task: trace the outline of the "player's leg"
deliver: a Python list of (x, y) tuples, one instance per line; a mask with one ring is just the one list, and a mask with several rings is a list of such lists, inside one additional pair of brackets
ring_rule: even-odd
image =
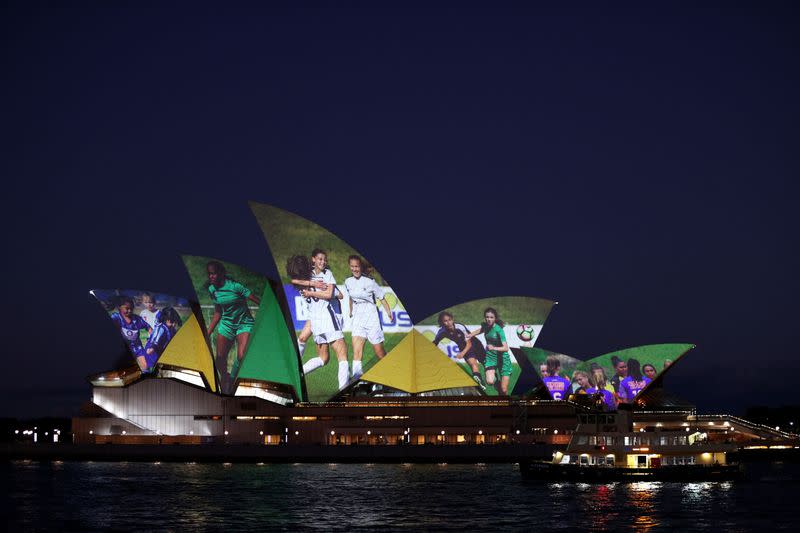
[(302, 358), (305, 348), (307, 340), (311, 337), (312, 333), (311, 326), (311, 321), (307, 320), (297, 338), (298, 340), (298, 347), (301, 358)]
[(491, 368), (487, 368), (485, 371), (486, 383), (491, 386), (495, 384), (495, 370), (497, 370), (493, 367)]
[(500, 380), (501, 384), (501, 390), (502, 394), (507, 396), (508, 394), (508, 389), (510, 380), (510, 376), (506, 375), (503, 375)]
[(327, 335), (322, 334), (320, 335), (314, 335), (314, 340), (316, 347), (316, 356), (311, 358), (303, 364), (303, 369), (304, 375), (308, 375), (313, 371), (323, 366), (327, 363), (329, 358)]
[(352, 374), (354, 379), (363, 374), (362, 366), (363, 352), (366, 341), (366, 338), (362, 336), (352, 336), (353, 358), (353, 363)]
[(347, 357), (347, 347), (343, 337), (342, 337), (333, 341), (331, 345), (336, 354), (338, 362), (338, 378), (339, 390), (343, 389), (347, 384), (349, 380), (349, 367)]
[(376, 343), (372, 344), (375, 354), (378, 359), (382, 359), (386, 354), (385, 348), (383, 342), (378, 342), (380, 343)]
[(485, 383), (484, 383), (480, 373), (480, 370), (477, 359), (474, 357), (468, 357), (466, 360), (472, 371), (472, 375), (473, 379), (477, 382), (482, 389), (485, 389)]
[(216, 347), (216, 363), (220, 376), (221, 388), (223, 393), (228, 393), (230, 386), (230, 374), (228, 370), (228, 355), (233, 343), (233, 339), (228, 338), (218, 330), (215, 343)]
[(231, 372), (231, 377), (234, 381), (238, 375), (239, 369), (247, 350), (247, 348), (249, 343), (250, 331), (242, 331), (237, 334), (236, 338), (237, 352), (237, 357), (234, 362)]

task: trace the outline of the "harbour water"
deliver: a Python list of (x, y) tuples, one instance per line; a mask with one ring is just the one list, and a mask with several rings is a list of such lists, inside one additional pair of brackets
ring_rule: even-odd
[(408, 530), (592, 530), (695, 530), (718, 531), (793, 530), (800, 528), (798, 505), (800, 483), (705, 482), (701, 483), (540, 483), (523, 481), (515, 464), (453, 465), (385, 464), (218, 464), (103, 462), (11, 461), (3, 463), (7, 530), (55, 529), (81, 531), (114, 529), (151, 530), (217, 530), (222, 529), (343, 531), (351, 529)]

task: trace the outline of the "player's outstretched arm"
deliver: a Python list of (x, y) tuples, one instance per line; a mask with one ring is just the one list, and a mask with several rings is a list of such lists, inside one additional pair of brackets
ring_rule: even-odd
[(387, 315), (390, 322), (394, 322), (394, 317), (392, 312), (386, 299), (384, 297), (383, 299), (379, 299)]
[(469, 333), (464, 337), (468, 340), (471, 339), (476, 336), (482, 333), (482, 328), (479, 328)]
[(306, 290), (302, 291), (304, 297), (311, 297), (319, 299), (330, 300), (333, 298), (334, 289), (334, 285), (329, 285), (324, 289), (314, 291)]
[(308, 287), (308, 288), (312, 287), (320, 289), (327, 289), (327, 284), (321, 281), (317, 280), (310, 280), (292, 279), (291, 282), (294, 285), (300, 287)]

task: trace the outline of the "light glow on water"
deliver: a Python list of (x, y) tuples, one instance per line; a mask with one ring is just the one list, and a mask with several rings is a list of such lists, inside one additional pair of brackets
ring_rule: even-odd
[(237, 529), (280, 530), (316, 529), (321, 531), (357, 529), (454, 530), (531, 530), (557, 528), (565, 530), (722, 530), (791, 529), (799, 525), (784, 484), (619, 482), (611, 483), (536, 483), (523, 481), (518, 470), (507, 464), (335, 464), (269, 464), (266, 472), (263, 464), (153, 463), (94, 463), (64, 462), (55, 469), (51, 463), (8, 462), (7, 486), (15, 510), (10, 530), (60, 529), (67, 523), (80, 530), (111, 529), (127, 523), (134, 529), (159, 530)]

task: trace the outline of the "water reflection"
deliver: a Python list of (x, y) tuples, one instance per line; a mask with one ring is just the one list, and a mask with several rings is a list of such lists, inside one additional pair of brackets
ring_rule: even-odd
[(359, 464), (282, 464), (258, 465), (254, 464), (120, 463), (65, 463), (58, 465), (8, 462), (6, 469), (14, 513), (11, 530), (61, 529), (87, 530), (129, 527), (148, 530), (238, 529), (342, 531), (352, 529), (462, 530), (499, 529), (522, 530), (549, 529), (614, 530), (687, 529), (728, 530), (756, 529), (762, 523), (774, 530), (789, 523), (798, 524), (784, 486), (725, 483), (523, 483), (518, 471), (507, 465), (485, 464), (479, 465)]

